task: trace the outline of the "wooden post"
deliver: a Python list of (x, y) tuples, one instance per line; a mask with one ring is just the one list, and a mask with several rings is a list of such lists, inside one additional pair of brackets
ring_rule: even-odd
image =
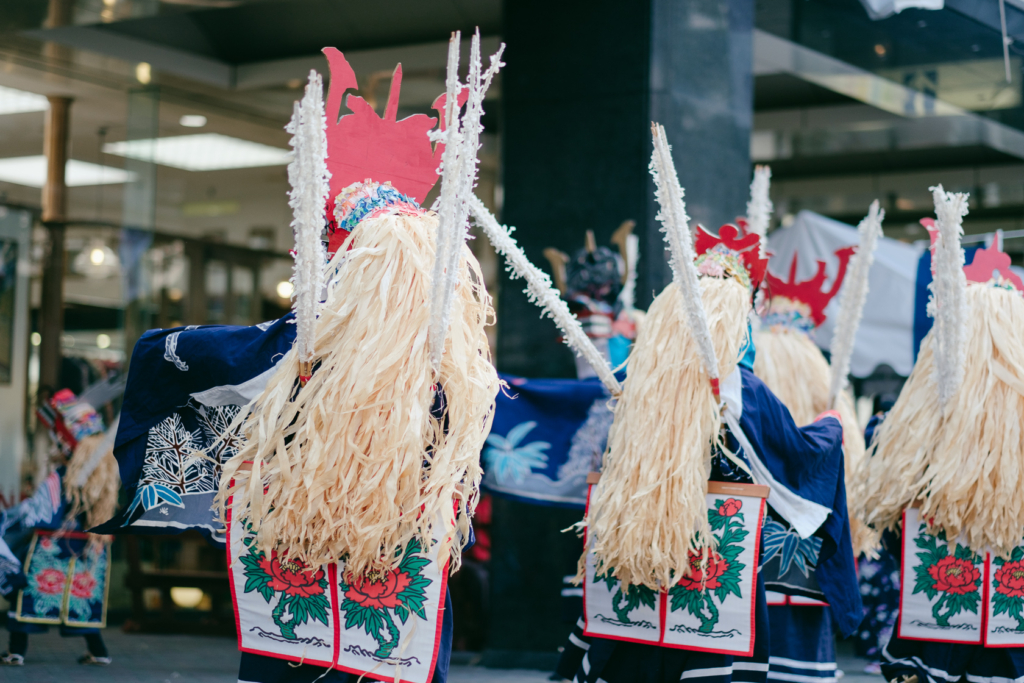
[(50, 106), (45, 120), (44, 141), (44, 154), (47, 160), (47, 177), (42, 193), (42, 219), (48, 233), (49, 251), (45, 259), (42, 280), (42, 296), (40, 314), (40, 386), (53, 390), (58, 388), (62, 356), (62, 342), (64, 315), (63, 308), (63, 281), (65, 262), (65, 252), (64, 248), (67, 190), (65, 179), (65, 168), (67, 160), (71, 98), (52, 96), (48, 98)]

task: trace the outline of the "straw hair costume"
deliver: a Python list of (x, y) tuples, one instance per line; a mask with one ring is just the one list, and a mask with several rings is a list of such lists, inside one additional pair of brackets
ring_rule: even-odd
[[(689, 553), (710, 547), (705, 501), (712, 449), (721, 425), (717, 399), (705, 372), (683, 311), (683, 295), (679, 288), (670, 284), (653, 301), (629, 357), (629, 375), (617, 404), (601, 479), (593, 493), (587, 527), (596, 540), (594, 550), (603, 563), (616, 569), (616, 576), (626, 584), (671, 585), (675, 569), (688, 566)], [(734, 279), (706, 278), (701, 280), (702, 298), (723, 375), (733, 372), (747, 337), (747, 289)], [(665, 524), (669, 520), (693, 520), (694, 524)], [(693, 416), (682, 421), (681, 415)]]
[(858, 515), (877, 532), (892, 530), (885, 536), (890, 551), (902, 555), (901, 610), (893, 635), (882, 654), (882, 673), (890, 680), (908, 677), (980, 681), (1017, 680), (1024, 676), (1024, 626), (1021, 622), (1020, 598), (1013, 586), (1024, 558), (1024, 507), (1019, 500), (1024, 478), (1024, 346), (1019, 335), (1024, 326), (1024, 281), (1010, 269), (1010, 257), (1003, 252), (999, 233), (990, 247), (977, 249), (968, 267), (960, 243), (962, 219), (967, 213), (967, 194), (947, 193), (939, 185), (932, 188), (937, 218), (921, 220), (931, 233), (933, 276), (929, 313), (936, 321), (924, 340), (913, 371), (877, 432), (858, 480)]
[[(222, 485), (234, 478), (233, 511), (251, 519), (264, 547), (279, 549), (314, 567), (344, 556), (353, 574), (390, 569), (402, 560), (394, 551), (416, 536), (426, 545), (439, 518), (450, 525), (452, 500), (457, 502), (457, 522), (444, 530), (442, 543), (450, 546), (454, 571), (458, 567), (461, 549), (451, 532), (457, 527), (463, 538), (468, 538), (468, 523), (477, 502), (480, 477), (479, 453), (490, 427), (497, 384), (483, 327), (493, 322), (493, 310), (475, 257), (463, 246), (451, 329), (438, 375), (432, 373), (427, 346), (428, 300), (437, 226), (435, 213), (406, 211), (388, 212), (362, 221), (333, 259), (330, 267), (337, 269), (315, 329), (318, 368), (293, 400), (299, 361), (295, 350), (287, 354), (241, 428), (247, 444), (226, 464)], [(443, 388), (443, 412), (431, 411), (438, 385)], [(238, 470), (247, 460), (261, 463), (250, 475)]]
[(829, 573), (823, 586), (844, 634), (852, 632), (862, 619), (859, 594), (834, 577), (854, 572), (842, 470), (842, 425), (833, 412), (799, 428), (785, 407), (753, 373), (754, 351), (748, 325), (752, 302), (767, 265), (759, 233), (724, 224), (715, 236), (698, 226), (694, 240), (664, 128), (653, 125), (654, 151), (651, 163), (666, 241), (670, 249), (673, 280), (653, 301), (628, 359), (627, 376), (617, 402), (602, 470), (591, 490), (583, 527), (586, 537), (578, 575), (584, 586), (584, 614), (571, 633), (556, 673), (582, 683), (651, 683), (668, 680), (765, 681), (769, 675), (769, 625), (763, 572), (754, 570), (778, 551), (768, 552), (761, 525), (769, 508), (778, 510), (792, 527), (787, 533), (802, 542), (820, 543), (839, 570)]

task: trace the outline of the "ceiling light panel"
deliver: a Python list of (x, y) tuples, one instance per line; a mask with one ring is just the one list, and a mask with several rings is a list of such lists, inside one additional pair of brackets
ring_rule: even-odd
[[(119, 184), (129, 182), (135, 179), (135, 174), (122, 169), (75, 160), (69, 160), (65, 167), (65, 180), (68, 187), (90, 186), (106, 184)], [(34, 156), (0, 159), (0, 181), (36, 188), (42, 188), (46, 179), (46, 158), (40, 155)]]
[(46, 97), (38, 94), (6, 87), (0, 86), (0, 115), (30, 112), (41, 112), (48, 110), (48, 101)]
[(291, 151), (214, 133), (200, 134), (106, 143), (103, 148), (104, 152), (137, 160), (152, 161), (158, 164), (190, 171), (206, 171), (283, 165), (291, 162)]

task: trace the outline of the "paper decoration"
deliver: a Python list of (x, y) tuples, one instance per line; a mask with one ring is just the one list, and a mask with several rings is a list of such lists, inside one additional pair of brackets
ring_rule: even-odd
[(935, 319), (935, 373), (940, 405), (944, 407), (962, 382), (965, 363), (965, 349), (966, 321), (968, 313), (966, 301), (966, 277), (963, 269), (964, 255), (960, 242), (963, 233), (962, 221), (968, 212), (968, 195), (963, 193), (948, 193), (939, 185), (932, 188), (936, 217), (937, 238), (933, 244), (934, 279), (931, 286), (933, 295), (928, 311)]
[[(435, 262), (432, 269), (429, 339), (430, 360), (435, 372), (439, 371), (445, 340), (450, 324), (450, 315), (463, 247), (468, 236), (469, 199), (473, 194), (477, 174), (479, 139), (483, 129), (481, 123), (483, 99), (494, 77), (503, 64), (500, 60), (505, 44), (491, 57), (488, 70), (481, 70), (480, 37), (478, 29), (472, 38), (468, 81), (465, 87), (458, 80), (460, 32), (455, 32), (450, 40), (443, 127), (433, 138), (446, 144), (442, 158), (442, 185), (440, 195), (434, 207), (438, 215), (438, 231)], [(459, 96), (462, 91), (468, 92), (465, 116), (459, 118)]]
[(878, 240), (882, 235), (882, 221), (884, 217), (884, 211), (880, 209), (878, 200), (874, 200), (870, 207), (868, 216), (864, 218), (858, 227), (860, 239), (856, 254), (851, 261), (850, 278), (839, 302), (840, 311), (832, 338), (831, 351), (831, 373), (829, 407), (835, 408), (839, 394), (846, 388), (856, 335), (863, 313), (863, 308), (867, 298), (869, 283), (869, 272), (874, 259), (874, 253)]
[[(392, 76), (388, 99), (383, 118), (361, 97), (350, 94), (344, 101), (350, 113), (341, 112), (341, 104), (346, 91), (359, 88), (356, 76), (342, 52), (330, 46), (322, 50), (329, 62), (331, 78), (326, 108), (328, 153), (327, 166), (331, 174), (330, 195), (332, 199), (351, 184), (369, 179), (380, 183), (389, 182), (403, 194), (421, 203), (438, 179), (437, 169), (444, 150), (443, 144), (433, 145), (427, 135), (436, 125), (438, 119), (422, 114), (416, 114), (398, 121), (397, 115), (402, 79), (401, 64), (397, 66)], [(434, 110), (443, 111), (444, 105), (440, 98), (433, 105)]]
[(292, 281), (294, 288), (292, 296), (297, 328), (296, 347), (299, 363), (300, 380), (303, 384), (311, 377), (314, 352), (315, 325), (325, 280), (326, 253), (321, 238), (325, 223), (325, 212), (329, 189), (328, 183), (330, 176), (325, 163), (327, 148), (321, 77), (312, 70), (301, 102), (294, 103), (292, 119), (285, 129), (292, 134), (291, 142), (295, 155), (288, 168), (290, 186), (289, 204), (293, 211), (292, 229), (295, 235), (294, 265)]
[(514, 277), (522, 277), (527, 283), (526, 292), (531, 302), (540, 306), (544, 313), (553, 320), (563, 334), (566, 343), (576, 353), (588, 361), (612, 396), (617, 397), (621, 392), (621, 387), (612, 370), (608, 361), (597, 349), (556, 289), (552, 285), (549, 276), (532, 264), (511, 235), (514, 229), (499, 224), (480, 199), (472, 195), (469, 199), (471, 213), (476, 223), (488, 237), (497, 252), (506, 259), (506, 270)]
[(685, 314), (716, 398), (719, 394), (719, 369), (711, 333), (703, 305), (693, 246), (683, 199), (683, 190), (680, 186), (665, 131), (663, 126), (652, 123), (653, 151), (649, 169), (656, 186), (655, 195), (660, 207), (657, 219), (661, 221), (665, 240), (670, 249), (670, 264), (673, 274), (673, 282), (684, 294)]

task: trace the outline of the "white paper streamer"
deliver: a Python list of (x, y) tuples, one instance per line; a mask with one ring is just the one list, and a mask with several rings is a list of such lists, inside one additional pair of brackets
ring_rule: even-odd
[(477, 174), (479, 139), (481, 132), (482, 102), (494, 76), (503, 64), (500, 60), (504, 43), (491, 58), (489, 68), (482, 72), (479, 29), (472, 38), (467, 84), (468, 96), (465, 115), (460, 120), (458, 98), (463, 87), (458, 80), (460, 32), (455, 32), (450, 40), (446, 83), (445, 130), (432, 135), (432, 140), (446, 142), (441, 165), (441, 191), (435, 206), (439, 219), (437, 245), (431, 285), (431, 315), (429, 327), (429, 347), (431, 364), (436, 372), (440, 368), (445, 339), (448, 331), (460, 256), (468, 234), (469, 200), (472, 196)]
[(674, 282), (684, 294), (685, 312), (709, 379), (718, 380), (719, 370), (710, 329), (703, 306), (691, 235), (683, 198), (684, 192), (679, 183), (664, 129), (660, 124), (651, 124), (654, 148), (649, 168), (656, 185), (655, 194), (660, 206), (660, 211), (656, 218), (662, 223), (662, 231), (670, 248), (670, 261)]
[(554, 321), (563, 334), (567, 345), (588, 361), (612, 396), (618, 396), (621, 392), (621, 387), (614, 374), (608, 361), (593, 344), (552, 283), (548, 275), (533, 265), (511, 235), (514, 229), (500, 225), (480, 199), (472, 195), (469, 202), (471, 214), (475, 222), (486, 234), (497, 252), (506, 258), (506, 268), (512, 277), (521, 277), (528, 283), (525, 291), (531, 301), (541, 307), (544, 313)]
[(296, 154), (287, 169), (290, 184), (289, 205), (293, 210), (292, 226), (296, 242), (292, 282), (294, 286), (292, 298), (296, 317), (297, 333), (295, 344), (300, 362), (311, 362), (314, 354), (314, 331), (321, 293), (323, 289), (326, 254), (321, 238), (325, 225), (326, 201), (329, 195), (329, 172), (326, 165), (327, 148), (326, 121), (323, 99), (322, 79), (315, 71), (311, 70), (303, 99), (294, 104), (293, 116), (285, 130), (293, 135), (290, 143)]
[(753, 179), (750, 188), (750, 200), (747, 205), (747, 221), (750, 232), (759, 235), (759, 255), (762, 259), (767, 258), (766, 250), (767, 234), (773, 209), (769, 194), (771, 173), (770, 167), (760, 165), (755, 167)]
[(930, 313), (935, 319), (935, 379), (937, 384), (940, 405), (944, 407), (956, 391), (963, 378), (965, 362), (964, 348), (967, 314), (966, 293), (967, 283), (964, 271), (964, 254), (961, 247), (962, 221), (968, 212), (968, 193), (946, 193), (940, 184), (932, 188), (938, 234), (933, 255), (934, 278), (931, 286), (933, 298), (930, 304)]
[(829, 407), (835, 408), (839, 394), (846, 388), (856, 335), (861, 319), (869, 288), (869, 274), (878, 240), (882, 235), (882, 224), (884, 212), (876, 199), (870, 206), (869, 213), (858, 226), (859, 246), (851, 260), (839, 304), (839, 313), (831, 344), (831, 372), (829, 396)]

